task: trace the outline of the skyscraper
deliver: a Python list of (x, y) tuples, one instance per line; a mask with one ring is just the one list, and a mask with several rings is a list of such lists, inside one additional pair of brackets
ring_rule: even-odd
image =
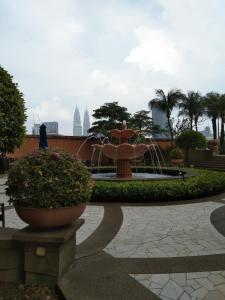
[(50, 135), (58, 135), (58, 122), (44, 122), (44, 123), (46, 127), (46, 133)]
[[(44, 125), (45, 123), (46, 129), (46, 133), (49, 135), (58, 135), (58, 122), (43, 122)], [(32, 128), (32, 135), (39, 135), (40, 128), (40, 124), (34, 124)]]
[(88, 136), (89, 134), (88, 135), (88, 130), (90, 127), (90, 119), (89, 114), (87, 108), (86, 109), (84, 113), (83, 126), (83, 136)]
[(78, 107), (76, 106), (74, 113), (73, 128), (73, 136), (82, 136), (82, 129), (80, 117), (80, 113)]

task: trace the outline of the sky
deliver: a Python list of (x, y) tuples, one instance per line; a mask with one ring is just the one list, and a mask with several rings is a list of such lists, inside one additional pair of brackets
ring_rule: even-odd
[(86, 106), (91, 116), (95, 109), (108, 102), (118, 101), (119, 105), (127, 107), (130, 113), (148, 109), (148, 102), (155, 97), (155, 89), (161, 88), (166, 92), (173, 88), (179, 88), (185, 93), (189, 90), (199, 91), (203, 95), (210, 91), (224, 93), (225, 63), (225, 0), (219, 0), (88, 0), (0, 0), (0, 65), (8, 71), (14, 78), (24, 96), (27, 116), (27, 132), (31, 133), (32, 124), (48, 121), (59, 121), (59, 134), (72, 135), (73, 114), (77, 104), (80, 111), (82, 120)]

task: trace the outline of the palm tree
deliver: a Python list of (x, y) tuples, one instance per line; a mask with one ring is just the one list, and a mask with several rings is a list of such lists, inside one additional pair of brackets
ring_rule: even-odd
[(205, 111), (208, 117), (211, 119), (213, 132), (213, 138), (216, 139), (217, 139), (217, 120), (220, 116), (219, 111), (219, 102), (220, 94), (212, 91), (212, 92), (207, 93), (204, 99), (206, 109)]
[(179, 116), (184, 115), (182, 116), (187, 116), (188, 119), (190, 123), (190, 129), (193, 130), (193, 124), (194, 122), (196, 128), (200, 112), (200, 106), (201, 96), (199, 92), (189, 91), (186, 97), (182, 99), (182, 100), (179, 104), (179, 108), (181, 109), (179, 113)]
[(225, 114), (225, 94), (221, 95), (220, 94), (219, 101), (219, 112), (221, 120), (221, 126), (220, 141), (220, 145), (222, 152), (224, 149), (224, 130)]
[(193, 112), (194, 114), (194, 123), (196, 133), (198, 131), (198, 127), (199, 119), (204, 113), (205, 108), (203, 98), (200, 93), (197, 92), (196, 94), (196, 98)]
[(157, 89), (155, 92), (157, 98), (150, 100), (148, 104), (150, 109), (154, 106), (166, 113), (168, 127), (170, 135), (171, 143), (171, 149), (173, 145), (174, 134), (171, 120), (171, 114), (174, 107), (177, 106), (178, 102), (185, 98), (185, 95), (178, 89), (173, 89), (169, 91), (166, 95), (162, 89)]

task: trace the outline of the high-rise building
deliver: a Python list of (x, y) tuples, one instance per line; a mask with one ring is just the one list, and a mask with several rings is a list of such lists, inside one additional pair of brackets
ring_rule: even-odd
[[(152, 105), (152, 118), (154, 125), (160, 126), (158, 127), (163, 130), (167, 130), (168, 128), (168, 123), (166, 115), (166, 113), (158, 108), (156, 105)], [(159, 133), (152, 135), (156, 138), (169, 138), (163, 133)]]
[(47, 135), (58, 135), (58, 122), (44, 122), (44, 123), (46, 127), (46, 131)]
[(73, 128), (73, 136), (82, 136), (82, 129), (80, 117), (80, 113), (78, 107), (76, 106), (74, 113)]
[(200, 131), (200, 133), (202, 133), (206, 138), (210, 138), (214, 135), (211, 133), (211, 130), (209, 126), (206, 126), (203, 131)]
[(86, 109), (84, 113), (83, 126), (83, 136), (87, 136), (89, 135), (88, 130), (90, 127), (90, 119), (89, 114), (87, 108)]
[[(47, 135), (58, 135), (58, 122), (43, 122), (43, 125), (44, 123), (46, 127), (46, 131)], [(35, 135), (39, 135), (40, 128), (40, 124), (34, 124), (32, 128), (32, 134)]]
[(32, 135), (39, 135), (40, 125), (41, 124), (33, 124), (32, 131)]

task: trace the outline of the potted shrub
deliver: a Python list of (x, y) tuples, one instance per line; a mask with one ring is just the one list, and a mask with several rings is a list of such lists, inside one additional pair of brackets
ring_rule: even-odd
[(211, 150), (216, 151), (214, 152), (218, 152), (219, 148), (219, 141), (215, 139), (211, 140), (210, 139), (207, 143), (207, 147)]
[(55, 227), (65, 225), (72, 222), (82, 214), (91, 195), (92, 185), (90, 174), (82, 162), (60, 150), (37, 150), (15, 162), (9, 171), (7, 184), (8, 186), (6, 192), (10, 198), (9, 203), (13, 204), (19, 217), (25, 222), (35, 227)]
[(178, 166), (182, 164), (184, 159), (184, 155), (181, 149), (177, 148), (175, 148), (171, 150), (170, 155), (170, 159), (172, 164), (177, 165), (178, 165)]

